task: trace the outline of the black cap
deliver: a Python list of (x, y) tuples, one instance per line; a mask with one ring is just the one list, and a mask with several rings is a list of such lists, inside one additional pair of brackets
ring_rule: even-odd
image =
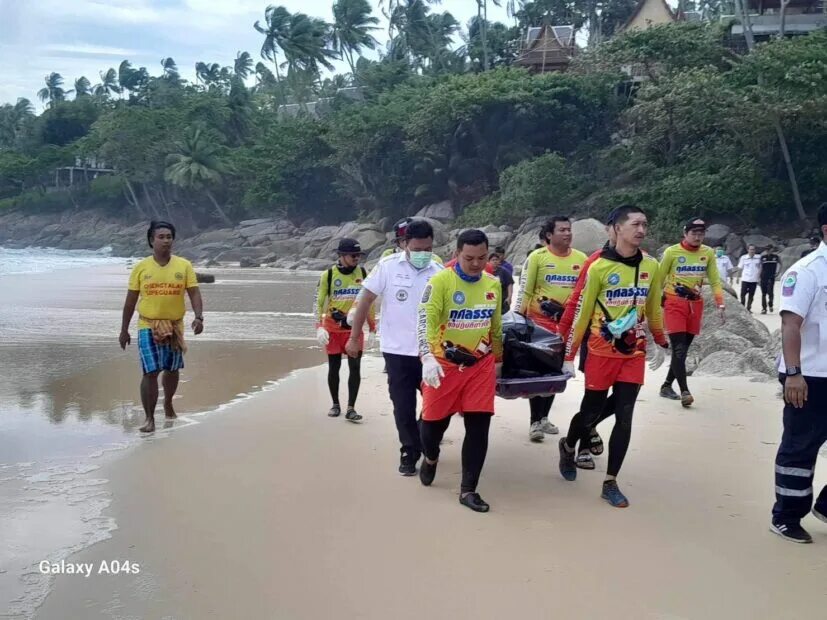
[(337, 252), (340, 254), (364, 254), (360, 244), (357, 240), (350, 238), (342, 238), (339, 242)]
[(685, 224), (684, 228), (684, 232), (689, 232), (693, 230), (706, 230), (707, 226), (705, 221), (701, 217), (696, 217), (688, 220)]

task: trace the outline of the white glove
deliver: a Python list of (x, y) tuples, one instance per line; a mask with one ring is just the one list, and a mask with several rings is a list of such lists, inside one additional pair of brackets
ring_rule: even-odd
[(330, 340), (330, 336), (328, 332), (325, 328), (321, 326), (317, 328), (316, 335), (317, 340), (321, 346), (327, 346)]
[(371, 350), (375, 347), (376, 336), (375, 332), (369, 332), (366, 341), (365, 349), (367, 350)]
[(563, 364), (562, 369), (563, 372), (569, 374), (573, 379), (577, 374), (576, 369), (573, 362), (569, 361), (565, 361)]
[(435, 355), (429, 353), (422, 357), (422, 363), (423, 367), (422, 372), (423, 382), (427, 385), (435, 389), (439, 388), (441, 384), (441, 380), (444, 376), (444, 371), (442, 367), (434, 356)]

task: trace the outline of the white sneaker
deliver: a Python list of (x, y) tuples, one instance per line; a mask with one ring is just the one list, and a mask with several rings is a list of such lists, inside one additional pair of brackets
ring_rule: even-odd
[(559, 434), (559, 429), (546, 418), (542, 418), (540, 421), (540, 427), (543, 433), (548, 434)]
[(542, 427), (541, 422), (533, 422), (530, 427), (529, 437), (530, 441), (535, 442), (542, 442), (545, 436)]

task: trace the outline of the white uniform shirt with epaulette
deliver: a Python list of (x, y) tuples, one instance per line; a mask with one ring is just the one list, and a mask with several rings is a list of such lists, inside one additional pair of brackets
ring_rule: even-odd
[[(801, 330), (801, 371), (804, 376), (815, 377), (827, 377), (827, 243), (822, 242), (816, 250), (796, 262), (783, 276), (780, 310), (794, 313), (804, 319)], [(782, 352), (779, 371), (783, 374), (786, 368)]]
[(406, 252), (398, 252), (381, 259), (363, 283), (364, 288), (376, 295), (382, 297), (379, 326), (380, 336), (380, 350), (384, 353), (408, 356), (418, 356), (417, 329), (418, 306), (428, 281), (434, 275), (444, 268), (434, 260), (422, 270), (418, 270), (408, 261)]

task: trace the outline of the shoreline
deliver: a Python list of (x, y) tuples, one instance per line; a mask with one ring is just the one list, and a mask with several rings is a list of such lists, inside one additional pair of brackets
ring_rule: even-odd
[[(650, 374), (638, 405), (633, 442), (620, 480), (633, 505), (627, 510), (613, 509), (598, 498), (606, 457), (597, 458), (597, 472), (579, 472), (578, 483), (565, 483), (556, 470), (556, 436), (537, 446), (527, 440), (528, 412), (524, 401), (497, 401), (489, 454), (479, 490), (493, 507), (488, 515), (473, 514), (457, 504), (462, 425), (455, 420), (447, 434), (436, 482), (428, 489), (397, 474), (398, 448), (379, 359), (369, 356), (364, 366), (363, 387), (357, 407), (367, 420), (360, 426), (326, 418), (325, 372), (319, 366), (295, 372), (269, 392), (230, 406), (234, 414), (216, 417), (213, 424), (190, 426), (171, 441), (156, 441), (103, 468), (114, 497), (108, 512), (120, 525), (112, 537), (72, 556), (71, 562), (129, 561), (141, 565), (140, 575), (59, 576), (36, 617), (291, 617), (421, 618), (424, 609), (430, 617), (551, 617), (566, 595), (579, 597), (596, 617), (660, 618), (701, 616), (739, 618), (817, 617), (823, 603), (824, 556), (817, 546), (827, 544), (827, 528), (817, 522), (809, 523), (816, 545), (799, 547), (782, 542), (767, 531), (772, 500), (772, 465), (780, 431), (781, 407), (771, 382), (753, 383), (746, 379), (691, 379), (699, 405), (687, 411), (655, 395), (665, 369)], [(577, 378), (555, 402), (551, 419), (565, 428), (582, 395), (582, 378)], [(413, 587), (417, 605), (401, 605)], [(815, 483), (825, 482), (823, 461)], [(607, 439), (611, 424), (603, 424), (600, 431)]]

